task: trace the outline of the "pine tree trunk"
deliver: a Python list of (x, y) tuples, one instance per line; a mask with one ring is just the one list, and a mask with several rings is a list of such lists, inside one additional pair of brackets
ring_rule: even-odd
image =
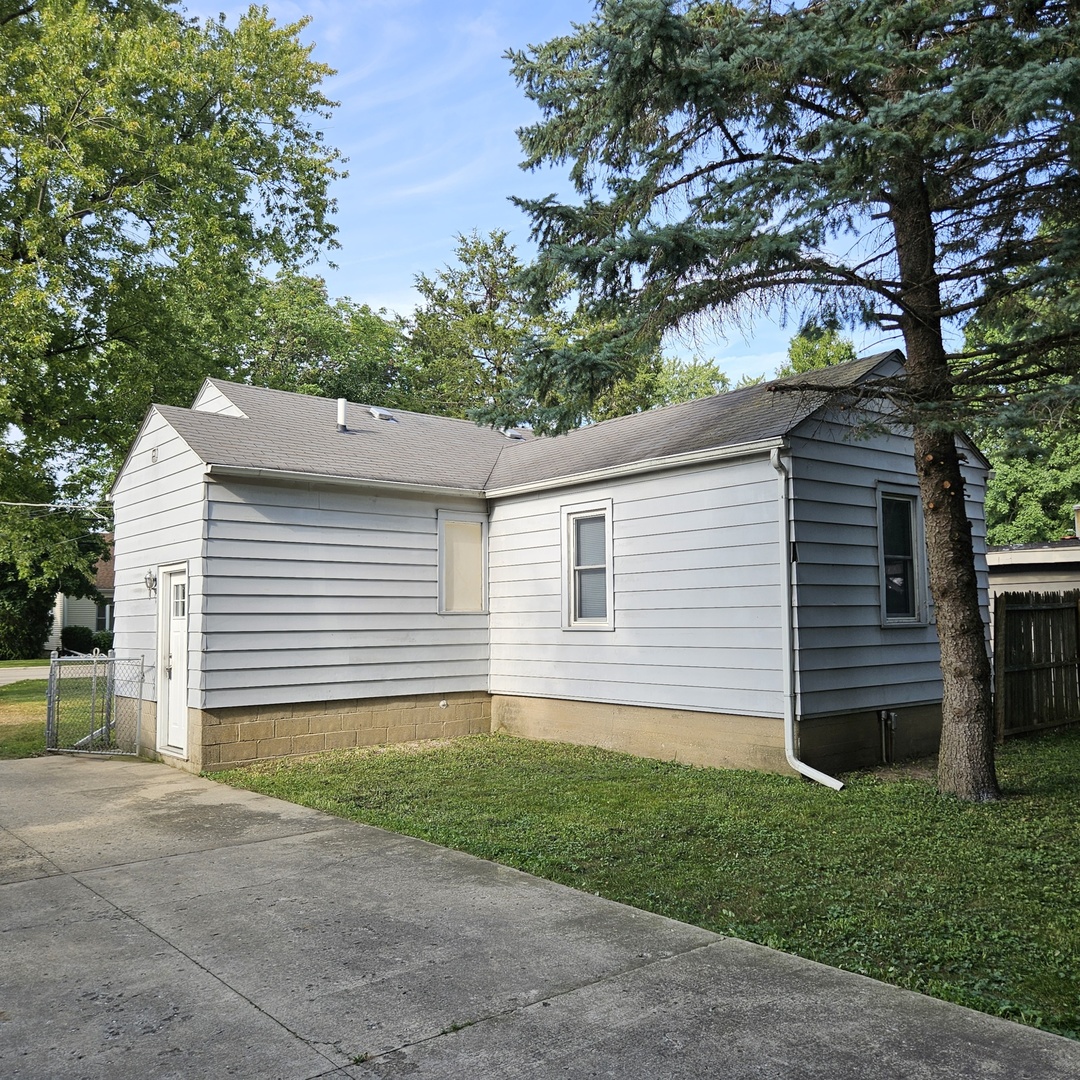
[(943, 685), (942, 722), (938, 774), (938, 790), (970, 801), (987, 801), (1000, 797), (994, 766), (993, 719), (991, 672), (975, 573), (970, 522), (966, 514), (963, 480), (953, 434), (935, 432), (917, 424), (914, 435), (917, 468), (924, 519), (931, 588), (940, 648)]
[(938, 775), (939, 791), (970, 801), (989, 801), (1000, 797), (994, 765), (993, 716), (990, 667), (975, 571), (971, 525), (966, 512), (964, 484), (955, 436), (948, 422), (953, 410), (953, 393), (942, 335), (940, 292), (936, 277), (934, 227), (925, 185), (917, 167), (905, 177), (901, 166), (891, 214), (897, 245), (904, 310), (901, 321), (907, 353), (907, 390), (912, 403), (916, 472), (919, 484), (943, 680), (942, 723)]

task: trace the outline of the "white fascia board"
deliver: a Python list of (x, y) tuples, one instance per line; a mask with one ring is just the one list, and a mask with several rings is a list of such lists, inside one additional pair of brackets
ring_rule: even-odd
[(295, 471), (216, 464), (207, 464), (205, 474), (209, 479), (224, 478), (327, 484), (352, 488), (375, 489), (398, 493), (446, 497), (450, 496), (483, 499), (486, 493), (481, 489), (469, 489), (434, 486), (414, 485), (405, 483), (372, 479)]
[(1055, 548), (1032, 548), (1016, 550), (987, 551), (987, 564), (992, 568), (1021, 566), (1048, 566), (1080, 562), (1080, 545)]
[(486, 490), (487, 498), (499, 498), (574, 486), (637, 474), (664, 470), (727, 459), (737, 458), (769, 453), (775, 448), (782, 448), (786, 445), (783, 438), (778, 437), (769, 439), (638, 461), (583, 473), (579, 473), (502, 488)]

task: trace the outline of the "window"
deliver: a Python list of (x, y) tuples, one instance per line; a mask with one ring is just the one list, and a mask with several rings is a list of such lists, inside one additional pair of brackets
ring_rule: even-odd
[(924, 621), (923, 584), (925, 577), (923, 561), (923, 548), (917, 513), (918, 503), (914, 495), (880, 491), (880, 525), (879, 529), (882, 597), (882, 617), (884, 623)]
[(611, 501), (584, 506), (563, 508), (563, 531), (565, 595), (564, 602), (564, 627), (568, 629), (613, 629), (613, 591), (611, 549)]
[(486, 517), (481, 514), (438, 511), (439, 542), (439, 612), (445, 614), (481, 613), (486, 610), (485, 578)]
[(186, 583), (174, 583), (172, 586), (172, 618), (186, 618)]

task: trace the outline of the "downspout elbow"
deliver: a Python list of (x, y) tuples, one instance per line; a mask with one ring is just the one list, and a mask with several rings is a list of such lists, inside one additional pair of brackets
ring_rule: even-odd
[(784, 713), (785, 753), (789, 765), (798, 773), (837, 791), (843, 788), (843, 783), (835, 778), (816, 769), (799, 759), (795, 752), (795, 693), (793, 597), (788, 480), (789, 473), (782, 459), (780, 448), (772, 448), (770, 455), (771, 464), (778, 474), (779, 495), (780, 559), (782, 578), (781, 618)]

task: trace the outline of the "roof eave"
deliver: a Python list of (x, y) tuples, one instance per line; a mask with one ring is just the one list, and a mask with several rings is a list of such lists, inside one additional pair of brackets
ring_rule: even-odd
[(635, 474), (665, 470), (726, 459), (763, 454), (785, 445), (784, 437), (775, 437), (755, 441), (642, 460), (576, 474), (567, 475), (499, 488), (489, 488), (485, 494), (490, 498), (508, 497), (608, 480)]
[(396, 481), (338, 475), (210, 463), (205, 467), (205, 475), (210, 478), (230, 478), (269, 481), (300, 482), (324, 484), (354, 488), (374, 489), (405, 494), (484, 498), (484, 489), (464, 488), (433, 485), (417, 485)]

